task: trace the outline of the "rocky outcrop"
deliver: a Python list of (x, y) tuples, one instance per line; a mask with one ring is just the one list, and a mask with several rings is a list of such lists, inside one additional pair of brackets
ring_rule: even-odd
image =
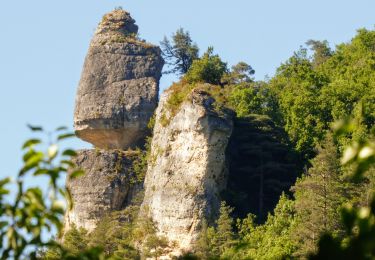
[(191, 250), (194, 242), (198, 236), (202, 221), (205, 217), (209, 219), (216, 216), (220, 201), (219, 194), (226, 184), (225, 150), (232, 130), (231, 114), (227, 112), (217, 113), (213, 107), (214, 99), (204, 91), (194, 90), (187, 99), (183, 102), (175, 115), (166, 123), (162, 121), (170, 117), (168, 109), (168, 99), (172, 92), (167, 90), (162, 96), (156, 112), (156, 123), (154, 129), (151, 150), (151, 154), (145, 181), (145, 197), (142, 206), (142, 211), (154, 221), (160, 235), (166, 236), (169, 240), (174, 254), (178, 255), (185, 251)]
[(164, 61), (161, 56), (161, 52), (159, 47), (149, 44), (137, 38), (138, 27), (130, 14), (123, 10), (116, 10), (105, 15), (99, 25), (92, 40), (85, 60), (76, 98), (74, 121), (77, 136), (84, 140), (89, 142), (100, 148), (113, 149), (124, 149), (141, 145), (147, 133), (147, 125), (157, 105), (158, 100), (159, 82)]
[(193, 249), (194, 243), (198, 237), (203, 219), (211, 221), (217, 217), (220, 201), (220, 193), (226, 186), (227, 174), (225, 152), (233, 126), (232, 120), (233, 114), (228, 110), (219, 108), (214, 99), (206, 91), (210, 85), (203, 85), (189, 92), (193, 86), (183, 86), (184, 82), (175, 85), (181, 89), (172, 87), (163, 94), (157, 109), (150, 154), (143, 153), (142, 166), (148, 157), (147, 171), (144, 185), (135, 172), (137, 155), (131, 148), (142, 145), (147, 133), (147, 125), (157, 105), (158, 100), (159, 80), (164, 62), (159, 47), (148, 44), (137, 38), (138, 27), (128, 13), (122, 10), (116, 10), (104, 16), (96, 31), (89, 47), (77, 93), (74, 121), (77, 136), (97, 146), (95, 150), (81, 150), (75, 159), (75, 163), (86, 172), (82, 177), (71, 179), (67, 177), (67, 186), (72, 195), (73, 209), (66, 214), (65, 223), (65, 231), (73, 225), (92, 231), (104, 216), (114, 211), (124, 209), (140, 188), (145, 187), (145, 194), (141, 209), (141, 217), (150, 217), (154, 222), (158, 235), (165, 236), (170, 242), (167, 251), (176, 256)]
[(73, 224), (77, 227), (82, 227), (90, 231), (94, 229), (98, 221), (111, 212), (116, 210), (120, 210), (130, 203), (134, 195), (141, 186), (138, 182), (138, 178), (133, 171), (133, 164), (137, 159), (139, 155), (135, 152), (124, 152), (115, 150), (109, 151), (93, 149), (89, 150), (79, 150), (74, 162), (77, 166), (85, 170), (85, 175), (72, 179), (68, 176), (66, 184), (72, 195), (73, 209), (67, 212), (65, 219), (65, 230), (69, 230)]

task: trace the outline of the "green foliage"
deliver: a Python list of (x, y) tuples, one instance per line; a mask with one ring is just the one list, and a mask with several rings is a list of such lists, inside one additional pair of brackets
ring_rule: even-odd
[(332, 56), (333, 52), (330, 48), (328, 43), (326, 40), (324, 41), (308, 40), (306, 43), (307, 47), (308, 45), (313, 52), (313, 54), (312, 63), (313, 67), (317, 67), (322, 64), (326, 61)]
[(210, 248), (210, 241), (209, 239), (211, 235), (210, 233), (212, 233), (212, 229), (211, 228), (209, 232), (208, 229), (207, 220), (203, 219), (200, 234), (195, 246), (195, 254), (198, 258), (199, 259), (209, 259), (213, 258)]
[(253, 82), (253, 78), (252, 77), (255, 73), (255, 71), (251, 66), (244, 62), (240, 62), (233, 66), (232, 65), (231, 71), (225, 74), (222, 80), (227, 84), (238, 84), (247, 82), (248, 83)]
[(375, 206), (373, 201), (370, 207), (363, 207), (358, 209), (348, 206), (342, 210), (342, 220), (347, 230), (347, 238), (344, 240), (336, 238), (330, 234), (324, 234), (319, 241), (319, 249), (317, 253), (310, 255), (309, 259), (373, 259), (375, 256), (375, 249), (374, 245), (375, 235)]
[(235, 236), (233, 229), (234, 222), (230, 215), (233, 211), (233, 208), (227, 206), (225, 202), (221, 202), (219, 218), (216, 221), (214, 226), (208, 227), (206, 222), (203, 222), (202, 226), (202, 230), (198, 241), (196, 247), (196, 253), (200, 258), (205, 259), (214, 259), (219, 258), (236, 243)]
[(271, 115), (269, 97), (267, 88), (264, 82), (258, 82), (254, 83), (242, 83), (234, 86), (229, 96), (229, 103), (230, 107), (234, 109), (238, 117), (244, 117), (248, 116), (252, 114), (256, 114)]
[(155, 125), (155, 115), (156, 117), (155, 112), (152, 117), (150, 119), (147, 125), (147, 128), (151, 131), (152, 131)]
[(295, 199), (295, 205), (297, 220), (293, 232), (292, 239), (298, 244), (298, 248), (294, 254), (297, 257), (303, 257), (316, 250), (318, 238), (325, 232), (332, 232), (336, 238), (343, 235), (344, 230), (339, 220), (340, 218), (339, 210), (342, 205), (349, 200), (349, 190), (351, 183), (346, 180), (343, 175), (340, 167), (339, 156), (331, 135), (328, 135), (322, 146), (318, 148), (318, 155), (311, 161), (312, 167), (308, 170), (307, 174), (297, 181), (296, 185), (293, 187)]
[[(335, 51), (331, 51), (326, 42), (308, 40), (308, 45), (315, 51), (311, 60), (307, 55), (307, 51), (303, 48), (278, 68), (276, 76), (269, 83), (269, 87), (276, 96), (281, 115), (281, 123), (294, 143), (297, 150), (305, 154), (306, 158), (314, 157), (314, 148), (323, 139), (326, 132), (330, 128), (330, 123), (353, 115), (363, 103), (363, 127), (367, 132), (374, 125), (375, 119), (375, 69), (375, 51), (373, 47), (375, 43), (375, 32), (361, 29), (355, 37), (349, 43), (338, 45)], [(342, 138), (341, 146), (345, 146), (349, 142), (347, 138)]]
[(173, 35), (172, 33), (172, 44), (165, 36), (161, 44), (160, 42), (161, 46), (163, 57), (168, 65), (173, 68), (163, 73), (175, 73), (184, 74), (188, 71), (192, 64), (194, 60), (198, 58), (199, 49), (197, 45), (193, 43), (188, 31), (185, 32), (183, 28), (179, 28)]
[(186, 100), (188, 96), (191, 92), (193, 88), (193, 85), (191, 85), (184, 83), (184, 81), (179, 82), (181, 83), (176, 83), (168, 90), (172, 92), (171, 93), (167, 101), (167, 105), (166, 107), (172, 115), (172, 117), (177, 113), (182, 103)]
[[(291, 257), (306, 258), (310, 253), (313, 259), (369, 259), (374, 256), (373, 242), (375, 238), (374, 209), (372, 205), (361, 208), (349, 202), (362, 197), (361, 193), (367, 193), (370, 188), (374, 193), (373, 176), (368, 176), (369, 183), (365, 185), (358, 183), (366, 170), (373, 170), (370, 166), (374, 161), (375, 155), (374, 142), (362, 139), (361, 145), (356, 144), (347, 148), (341, 161), (345, 165), (341, 166), (336, 146), (331, 136), (327, 135), (323, 146), (318, 149), (318, 156), (311, 161), (312, 166), (305, 175), (298, 181), (293, 189), (295, 201), (288, 199), (283, 195), (275, 209), (274, 215), (269, 215), (265, 224), (256, 226), (253, 214), (238, 222), (239, 243), (228, 251), (228, 259), (282, 259)], [(345, 123), (338, 123), (335, 131), (341, 135), (348, 135), (350, 131), (355, 131), (355, 124)], [(341, 169), (349, 163), (356, 164), (345, 171), (352, 172), (355, 182), (349, 180)], [(342, 216), (342, 221), (340, 222), (340, 211)], [(343, 207), (347, 202), (349, 206)], [(336, 133), (335, 139), (339, 139)]]
[(274, 211), (273, 215), (269, 214), (268, 219), (264, 225), (255, 226), (254, 215), (248, 215), (248, 217), (242, 220), (238, 220), (237, 224), (239, 231), (239, 239), (238, 244), (227, 252), (225, 259), (284, 259), (290, 257), (295, 249), (295, 244), (290, 239), (290, 232), (295, 220), (294, 219), (295, 210), (293, 201), (289, 199), (283, 194), (280, 198), (279, 202)]
[(96, 227), (93, 231), (89, 233), (85, 230), (81, 228), (79, 230), (74, 226), (65, 233), (62, 246), (56, 247), (51, 247), (42, 257), (46, 259), (63, 259), (68, 251), (68, 255), (74, 259), (81, 259), (80, 253), (95, 249), (101, 249), (101, 259), (141, 259), (141, 256), (146, 257), (157, 257), (165, 253), (168, 242), (165, 237), (156, 235), (156, 229), (154, 224), (150, 219), (138, 217), (139, 210), (141, 201), (137, 199), (128, 206), (124, 210), (112, 212), (103, 218), (98, 222)]
[[(94, 259), (99, 259), (101, 253), (99, 249), (94, 248), (78, 252), (80, 253), (78, 258), (71, 257), (71, 251), (63, 248), (57, 243), (52, 240), (44, 240), (42, 234), (55, 230), (60, 234), (62, 227), (62, 220), (65, 208), (65, 202), (61, 199), (67, 199), (69, 207), (72, 206), (69, 190), (64, 189), (58, 185), (58, 179), (70, 169), (74, 169), (68, 178), (76, 177), (83, 172), (78, 169), (74, 170), (75, 165), (71, 162), (71, 158), (77, 154), (71, 149), (60, 150), (58, 143), (63, 140), (71, 137), (74, 135), (66, 131), (66, 128), (61, 127), (50, 133), (46, 133), (50, 141), (47, 146), (38, 138), (33, 138), (26, 141), (23, 146), (24, 154), (22, 158), (23, 162), (23, 166), (19, 172), (15, 182), (12, 182), (10, 178), (0, 179), (0, 240), (2, 245), (0, 249), (0, 254), (3, 259), (25, 259), (23, 258), (36, 259), (36, 248), (41, 249), (47, 246), (51, 246), (60, 250), (61, 254), (61, 259), (65, 259), (70, 256), (70, 259), (81, 259), (90, 255)], [(43, 177), (48, 179), (48, 190), (43, 190), (39, 187), (26, 184), (32, 178), (40, 178)], [(44, 133), (41, 127), (28, 126), (32, 131)], [(12, 195), (10, 183), (16, 191)]]
[[(124, 210), (112, 212), (103, 218), (98, 222), (96, 227), (92, 232), (88, 233), (82, 228), (78, 229), (74, 226), (72, 227), (64, 234), (62, 246), (57, 248), (53, 247), (48, 250), (43, 258), (50, 259), (61, 259), (65, 252), (69, 252), (69, 255), (76, 257), (90, 248), (99, 248), (103, 251), (102, 258), (105, 259), (140, 259), (141, 253), (137, 245), (140, 242), (147, 241), (149, 234), (155, 234), (154, 226), (147, 222), (142, 220), (138, 220), (139, 205), (140, 201), (135, 201), (134, 203), (128, 206)], [(140, 228), (145, 233), (139, 236)], [(156, 239), (155, 235), (152, 239)], [(145, 248), (147, 246), (141, 245)]]
[[(342, 222), (346, 229), (346, 235), (344, 238), (336, 237), (329, 231), (321, 237), (319, 242), (318, 251), (314, 254), (310, 255), (310, 259), (373, 259), (375, 256), (375, 196), (368, 206), (357, 208), (350, 204), (348, 204), (341, 210)], [(355, 144), (356, 149), (353, 149), (353, 146), (349, 146), (344, 153), (342, 160), (342, 165), (353, 164), (356, 166), (352, 177), (356, 180), (366, 174), (370, 166), (374, 164), (375, 154), (375, 142), (372, 140), (363, 140), (361, 145)], [(346, 123), (337, 128), (337, 134), (342, 135), (350, 131), (350, 125)]]
[[(369, 176), (370, 183), (365, 185), (360, 184), (358, 174), (362, 176), (365, 171), (370, 169), (375, 157), (373, 141), (363, 140), (362, 145), (354, 149), (350, 145), (347, 149), (341, 162), (345, 164), (354, 163), (355, 167), (345, 170), (351, 172), (355, 178), (355, 182), (348, 179), (341, 169), (337, 148), (331, 136), (327, 136), (323, 146), (318, 149), (318, 156), (311, 161), (312, 166), (305, 175), (298, 181), (293, 189), (295, 200), (288, 199), (282, 195), (273, 215), (269, 215), (265, 224), (257, 226), (254, 220), (254, 216), (250, 215), (237, 223), (239, 238), (237, 245), (226, 251), (227, 259), (281, 259), (293, 257), (300, 258), (305, 258), (313, 252), (312, 259), (369, 259), (373, 254), (373, 242), (375, 238), (374, 209), (367, 206), (360, 208), (354, 204), (349, 204), (353, 199), (362, 198), (361, 193), (367, 192), (370, 188), (374, 193), (373, 177)], [(346, 135), (354, 128), (342, 122), (337, 129), (337, 133)], [(340, 211), (342, 216), (342, 221), (340, 222)]]
[(193, 89), (209, 95), (216, 100), (213, 104), (213, 110), (220, 115), (222, 115), (223, 110), (230, 106), (228, 98), (232, 90), (232, 86), (222, 87), (217, 85), (213, 85), (205, 83), (188, 83), (184, 77), (179, 82), (175, 83), (167, 90), (168, 94), (168, 98), (166, 102), (165, 109), (161, 111), (161, 115), (159, 119), (160, 124), (164, 127), (167, 126), (180, 109), (180, 108), (184, 101), (190, 100)]
[(272, 212), (283, 191), (287, 191), (294, 183), (302, 168), (302, 161), (299, 155), (295, 153), (288, 139), (288, 137), (282, 128), (275, 126), (274, 122), (267, 116), (253, 114), (243, 118), (237, 118), (234, 120), (232, 136), (227, 149), (228, 153), (228, 167), (229, 171), (227, 189), (223, 192), (222, 196), (231, 206), (235, 207), (235, 216), (243, 218), (249, 213), (256, 214), (258, 223), (264, 222), (267, 216), (268, 212)]
[(152, 234), (147, 237), (143, 245), (144, 255), (144, 256), (149, 257), (156, 259), (167, 252), (166, 249), (168, 245), (168, 240), (164, 237), (157, 236), (156, 234)]
[(177, 113), (182, 104), (188, 97), (194, 87), (194, 85), (190, 84), (183, 80), (178, 81), (180, 82), (175, 83), (168, 89), (169, 95), (167, 100), (166, 107), (165, 105), (167, 111), (162, 111), (162, 113), (159, 120), (160, 120), (161, 125), (164, 127), (168, 125), (172, 119)]
[(310, 159), (314, 153), (313, 149), (324, 136), (324, 131), (328, 126), (323, 113), (320, 108), (321, 102), (318, 98), (320, 89), (327, 80), (324, 75), (315, 71), (310, 61), (306, 55), (306, 50), (302, 49), (296, 53), (284, 64), (279, 67), (277, 71), (277, 75), (270, 82), (270, 86), (277, 95), (278, 103), (282, 117), (282, 123), (291, 140), (295, 145), (297, 151), (302, 152)]
[(222, 61), (218, 55), (213, 55), (213, 48), (210, 46), (203, 56), (199, 59), (194, 60), (190, 68), (187, 72), (185, 76), (185, 80), (190, 83), (208, 83), (216, 85), (221, 85), (221, 80), (223, 76), (227, 71), (227, 65)]
[(134, 152), (136, 157), (137, 158), (133, 161), (132, 168), (132, 173), (134, 173), (135, 177), (133, 181), (134, 185), (136, 183), (143, 183), (147, 170), (148, 161), (150, 160), (151, 146), (151, 142), (152, 138), (151, 137), (147, 137), (144, 149), (137, 148)]
[(135, 243), (141, 245), (142, 249), (141, 254), (143, 258), (147, 257), (151, 257), (156, 259), (160, 256), (168, 252), (168, 247), (169, 243), (166, 237), (157, 235), (157, 230), (154, 223), (150, 218), (145, 217), (141, 217), (137, 219), (137, 221), (133, 233), (133, 238)]
[[(238, 117), (245, 117), (250, 116), (254, 114), (266, 115), (270, 117), (278, 126), (283, 126), (283, 120), (280, 111), (279, 107), (278, 98), (275, 90), (271, 88), (266, 82), (258, 81), (259, 82), (246, 83), (242, 83), (231, 86), (231, 90), (228, 94), (228, 106), (233, 109), (236, 113)], [(226, 86), (225, 88), (227, 89), (230, 87)]]
[(230, 98), (230, 102), (232, 106), (235, 110), (238, 117), (242, 117), (246, 116), (250, 114), (262, 114), (260, 110), (262, 109), (262, 105), (261, 107), (262, 102), (261, 98), (258, 94), (258, 93), (257, 89), (252, 86), (247, 85), (247, 86), (240, 88), (242, 87), (238, 87), (232, 91)]
[(233, 225), (233, 220), (230, 215), (234, 210), (228, 206), (227, 206), (225, 202), (221, 202), (219, 217), (216, 223), (216, 227), (212, 235), (211, 241), (213, 248), (213, 253), (217, 252), (219, 255), (223, 254), (229, 247), (233, 246), (234, 242), (235, 242), (234, 238)]
[(74, 225), (69, 231), (64, 234), (64, 245), (65, 249), (69, 251), (71, 254), (76, 255), (85, 250), (88, 246), (88, 241), (86, 237), (87, 236), (87, 232), (85, 229), (81, 228), (77, 229)]
[(88, 237), (88, 245), (91, 246), (103, 248), (106, 257), (111, 257), (115, 259), (139, 259), (139, 251), (135, 247), (133, 239), (133, 233), (139, 210), (139, 205), (129, 205), (125, 210), (113, 212), (102, 219), (92, 233)]
[(46, 252), (42, 256), (43, 259), (51, 260), (55, 260), (64, 259), (64, 257), (74, 257), (79, 259), (80, 252), (85, 252), (88, 248), (88, 244), (87, 231), (82, 228), (77, 229), (77, 228), (74, 224), (69, 231), (64, 234), (64, 240), (62, 246), (50, 246)]
[(136, 148), (138, 149), (134, 152), (137, 154), (137, 158), (133, 161), (132, 170), (132, 171), (135, 175), (135, 179), (133, 181), (134, 185), (136, 183), (142, 183), (144, 180), (147, 169), (147, 164), (149, 156), (149, 150), (141, 150), (140, 148)]

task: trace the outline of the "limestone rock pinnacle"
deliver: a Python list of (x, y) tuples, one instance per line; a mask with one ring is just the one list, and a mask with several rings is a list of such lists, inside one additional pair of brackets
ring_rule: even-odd
[(203, 91), (193, 90), (189, 97), (181, 106), (176, 114), (167, 125), (163, 125), (163, 118), (168, 111), (168, 99), (171, 94), (168, 90), (162, 96), (156, 112), (156, 119), (151, 148), (151, 157), (156, 159), (149, 163), (145, 181), (145, 195), (142, 207), (145, 214), (154, 221), (160, 235), (167, 237), (171, 245), (172, 254), (178, 256), (191, 250), (199, 235), (203, 219), (213, 218), (217, 215), (220, 204), (220, 192), (226, 187), (225, 150), (232, 131), (232, 115), (229, 111), (219, 115), (213, 107), (214, 99), (208, 94)]
[(159, 80), (161, 76), (161, 71), (164, 64), (159, 47), (152, 45), (137, 38), (138, 27), (128, 12), (121, 10), (114, 10), (104, 16), (98, 26), (89, 48), (84, 64), (77, 92), (74, 119), (74, 124), (77, 136), (86, 141), (91, 143), (100, 148), (121, 149), (137, 146), (142, 143), (147, 133), (147, 124), (153, 113), (158, 103)]

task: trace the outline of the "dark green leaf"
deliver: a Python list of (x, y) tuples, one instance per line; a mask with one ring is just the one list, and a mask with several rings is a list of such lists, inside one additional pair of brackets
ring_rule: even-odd
[(69, 156), (73, 157), (77, 155), (77, 154), (74, 150), (70, 149), (66, 149), (68, 150), (64, 150), (62, 154), (63, 155), (65, 156)]
[(27, 124), (27, 127), (32, 131), (43, 131), (43, 128), (39, 126), (33, 126), (29, 124)]
[(62, 134), (57, 137), (57, 140), (62, 140), (68, 138), (73, 137), (76, 135), (73, 133), (68, 133), (66, 134)]
[(75, 165), (76, 164), (69, 160), (61, 160), (61, 164), (64, 164), (70, 167), (74, 167)]
[(56, 131), (61, 131), (69, 129), (68, 128), (64, 126), (63, 126), (56, 128), (55, 132)]
[(30, 157), (36, 153), (35, 150), (31, 149), (29, 149), (23, 156), (23, 161), (26, 162)]
[(43, 175), (47, 174), (49, 171), (48, 169), (40, 168), (42, 169), (37, 169), (33, 174), (34, 176)]
[(8, 178), (1, 179), (0, 182), (0, 187), (1, 187), (11, 182), (11, 181), (10, 177), (6, 177)]
[(35, 145), (41, 143), (41, 140), (39, 139), (30, 139), (28, 140), (23, 144), (22, 149), (24, 149)]
[(69, 211), (73, 209), (73, 201), (70, 189), (68, 188), (66, 188), (66, 197), (68, 205), (68, 207)]
[(3, 195), (9, 194), (10, 193), (9, 190), (2, 188), (0, 188), (0, 196)]
[(8, 226), (8, 222), (6, 221), (0, 221), (0, 230), (5, 227)]
[(85, 172), (83, 170), (79, 169), (80, 170), (76, 170), (72, 172), (69, 176), (70, 179), (73, 179), (81, 176), (85, 174)]
[(19, 173), (19, 176), (21, 176), (28, 171), (33, 168), (34, 168), (39, 165), (39, 163), (43, 160), (44, 154), (42, 152), (38, 152), (30, 157), (25, 164)]

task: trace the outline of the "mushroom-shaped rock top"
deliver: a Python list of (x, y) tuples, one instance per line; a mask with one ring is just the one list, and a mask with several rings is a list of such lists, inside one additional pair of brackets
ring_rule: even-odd
[(138, 27), (129, 13), (123, 10), (115, 10), (103, 16), (92, 40), (85, 60), (77, 92), (74, 117), (74, 124), (77, 136), (86, 141), (100, 148), (123, 149), (137, 146), (142, 144), (147, 133), (147, 125), (154, 112), (158, 102), (159, 82), (164, 61), (161, 55), (160, 48), (139, 39), (137, 35)]

